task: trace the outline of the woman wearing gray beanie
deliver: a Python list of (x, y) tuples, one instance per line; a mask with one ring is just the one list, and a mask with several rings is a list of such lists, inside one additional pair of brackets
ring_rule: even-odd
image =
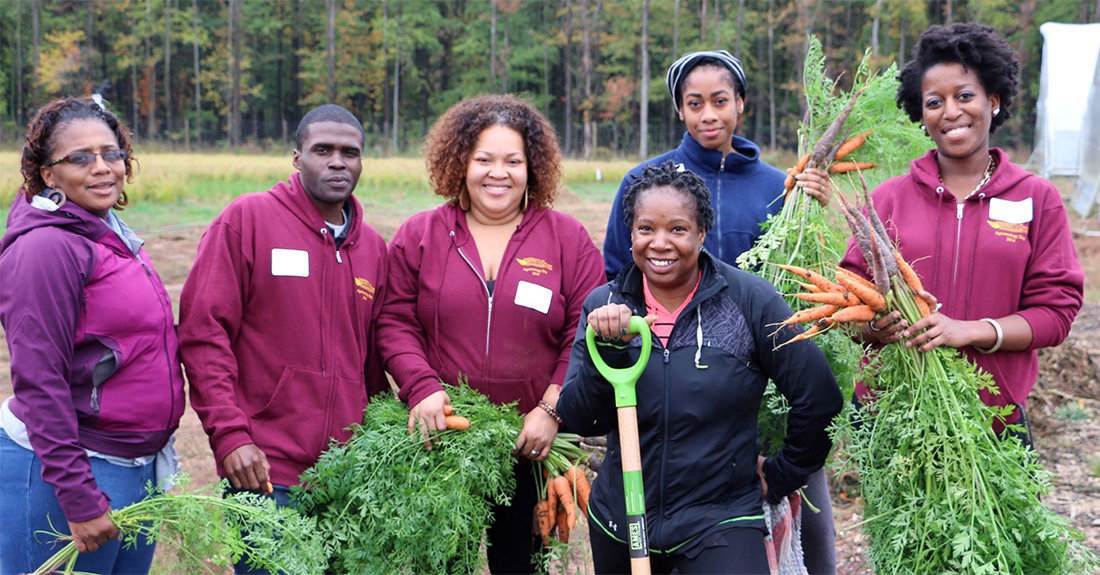
[[(746, 101), (747, 80), (741, 62), (725, 50), (686, 53), (670, 66), (666, 75), (666, 83), (679, 117), (686, 125), (686, 131), (678, 148), (641, 163), (624, 177), (610, 214), (604, 246), (605, 270), (609, 279), (614, 279), (626, 263), (632, 261), (630, 233), (624, 218), (623, 196), (630, 183), (641, 174), (643, 167), (672, 160), (678, 168), (692, 171), (705, 179), (716, 216), (714, 228), (706, 236), (704, 247), (713, 256), (733, 266), (738, 255), (752, 247), (762, 234), (761, 224), (783, 208), (785, 173), (763, 162), (760, 157), (760, 149), (754, 142), (734, 134)], [(830, 495), (823, 470), (818, 470), (810, 478), (804, 491), (808, 499), (820, 512), (803, 512), (802, 541), (806, 566), (811, 575), (836, 574), (835, 535)], [(825, 205), (831, 198), (831, 185), (825, 171), (811, 168), (799, 176), (795, 185)]]

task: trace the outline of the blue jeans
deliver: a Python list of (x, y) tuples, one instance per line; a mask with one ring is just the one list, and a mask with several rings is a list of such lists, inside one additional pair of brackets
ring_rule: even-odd
[[(69, 534), (68, 523), (55, 495), (54, 487), (41, 479), (41, 462), (33, 452), (14, 443), (0, 428), (0, 521), (4, 522), (0, 534), (0, 575), (13, 575), (33, 571), (64, 546), (64, 542), (53, 541), (49, 536), (37, 532), (51, 530), (51, 526), (61, 533)], [(139, 467), (118, 466), (98, 458), (90, 458), (93, 476), (99, 489), (107, 495), (113, 509), (120, 509), (147, 497), (146, 482), (155, 480), (154, 463)], [(120, 539), (112, 540), (95, 552), (81, 554), (75, 565), (75, 571), (105, 574), (148, 574), (156, 546), (143, 537), (131, 548), (123, 550)]]
[[(289, 486), (272, 484), (272, 493), (268, 496), (274, 498), (275, 502), (278, 507), (290, 507), (292, 504)], [(234, 566), (234, 571), (235, 575), (270, 575), (268, 570), (257, 568), (253, 568), (248, 565), (245, 557), (242, 557)], [(226, 491), (226, 495), (231, 495), (235, 493), (246, 492), (248, 490), (239, 490), (231, 488)]]

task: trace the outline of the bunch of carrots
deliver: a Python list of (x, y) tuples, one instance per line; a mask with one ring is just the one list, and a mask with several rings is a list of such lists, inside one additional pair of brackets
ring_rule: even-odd
[(587, 513), (589, 496), (591, 488), (584, 470), (579, 464), (587, 458), (587, 453), (580, 446), (580, 435), (559, 432), (554, 439), (548, 458), (533, 465), (538, 490), (541, 497), (534, 509), (536, 534), (542, 537), (544, 545), (549, 547), (554, 536), (560, 543), (568, 545), (571, 531), (576, 527), (578, 512), (582, 515)]
[[(549, 547), (554, 536), (563, 544), (568, 544), (571, 531), (576, 527), (578, 512), (587, 513), (588, 500), (591, 489), (588, 479), (579, 462), (587, 458), (587, 453), (579, 446), (581, 437), (575, 434), (559, 433), (555, 437), (547, 458), (533, 466), (536, 477), (536, 486), (541, 497), (534, 508), (536, 534), (541, 535), (544, 545)], [(470, 419), (455, 414), (452, 405), (445, 405), (444, 412), (447, 428), (453, 430), (470, 430)]]
[(863, 90), (858, 90), (852, 96), (848, 104), (820, 137), (810, 153), (803, 155), (793, 167), (788, 170), (785, 186), (788, 198), (795, 188), (795, 177), (809, 168), (825, 169), (831, 174), (841, 174), (874, 169), (877, 165), (871, 162), (851, 161), (845, 159), (861, 147), (874, 130), (867, 130), (836, 145), (842, 129)]
[[(799, 323), (814, 322), (811, 326), (782, 345), (815, 337), (838, 324), (873, 321), (877, 315), (888, 311), (888, 299), (909, 302), (916, 307), (916, 317), (927, 317), (931, 312), (921, 281), (911, 266), (893, 246), (880, 219), (874, 209), (872, 200), (864, 185), (864, 196), (868, 209), (866, 215), (848, 201), (842, 194), (838, 194), (843, 207), (843, 212), (859, 247), (873, 270), (873, 282), (838, 266), (834, 272), (835, 282), (812, 270), (790, 265), (772, 264), (806, 281), (797, 282), (806, 292), (791, 295), (797, 299), (819, 305), (799, 311), (780, 324), (780, 328)], [(897, 290), (892, 293), (892, 288), (898, 287), (894, 278), (899, 277), (908, 289), (902, 293)]]

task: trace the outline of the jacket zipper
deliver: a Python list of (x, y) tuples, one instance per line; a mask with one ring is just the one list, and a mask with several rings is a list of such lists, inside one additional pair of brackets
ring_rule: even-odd
[[(721, 205), (722, 201), (721, 186), (722, 179), (721, 175), (724, 171), (724, 167), (726, 162), (726, 156), (723, 152), (718, 170), (719, 174), (716, 180), (715, 192), (714, 194), (716, 202), (716, 218), (714, 230), (717, 231), (723, 229), (721, 225), (722, 210)], [(718, 249), (718, 259), (724, 261), (723, 244), (721, 234), (717, 233), (717, 240), (716, 244)]]
[[(458, 252), (462, 258), (474, 272), (481, 283), (486, 293), (488, 300), (488, 309), (485, 348), (485, 356), (488, 360), (490, 346), (491, 324), (493, 305), (493, 296), (488, 287), (482, 275), (470, 261), (461, 248), (456, 246)], [(454, 232), (452, 231), (450, 236), (454, 237)]]
[[(328, 301), (327, 295), (325, 272), (325, 266), (322, 260), (322, 271), (321, 284), (322, 298), (321, 296), (322, 307), (320, 317), (322, 323), (321, 330), (321, 367), (323, 380), (327, 380), (327, 334), (326, 330), (329, 324), (326, 321), (328, 314), (325, 309), (325, 305)], [(329, 236), (329, 228), (324, 226), (318, 231), (322, 236), (322, 241)], [(337, 257), (339, 260), (339, 251), (337, 248)]]
[[(132, 255), (140, 264), (146, 273), (151, 288), (158, 299), (162, 301), (161, 308), (162, 315), (171, 328), (171, 321), (164, 313), (164, 304), (171, 305), (167, 300), (167, 293), (157, 289), (153, 271), (149, 265), (136, 254)], [(170, 433), (172, 416), (174, 412), (174, 403), (175, 399), (171, 387), (171, 376), (168, 379), (169, 388), (168, 392), (169, 398), (169, 407), (165, 429), (165, 433)], [(162, 336), (162, 345), (165, 357), (168, 364), (168, 374), (172, 373), (173, 366), (167, 338), (167, 329)], [(98, 403), (96, 399), (95, 387), (93, 387), (93, 405), (98, 412)]]
[(962, 220), (964, 212), (965, 200), (963, 202), (957, 203), (956, 209), (957, 215), (957, 225), (955, 243), (953, 270), (951, 289), (954, 291), (957, 279), (957, 274), (959, 255), (959, 250), (961, 243), (961, 232)]

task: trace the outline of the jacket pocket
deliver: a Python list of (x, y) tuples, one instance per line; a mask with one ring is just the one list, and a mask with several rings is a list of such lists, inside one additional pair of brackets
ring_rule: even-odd
[(314, 462), (321, 448), (327, 440), (328, 431), (325, 422), (332, 391), (321, 372), (297, 367), (286, 367), (266, 405), (252, 416), (252, 436), (257, 445), (267, 454), (280, 459), (310, 464)]

